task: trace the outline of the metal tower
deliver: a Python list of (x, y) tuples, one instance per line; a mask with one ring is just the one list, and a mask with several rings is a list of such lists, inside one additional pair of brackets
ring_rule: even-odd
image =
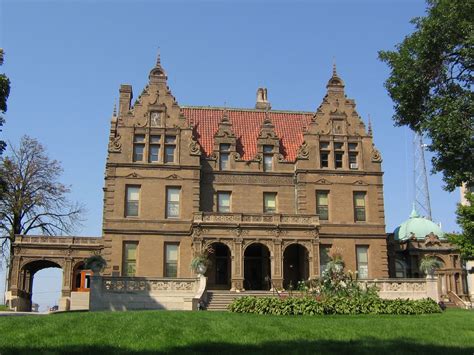
[(425, 217), (431, 220), (432, 219), (431, 208), (427, 176), (424, 152), (426, 146), (423, 142), (422, 134), (415, 132), (413, 141), (414, 161), (414, 169), (413, 173), (414, 181), (414, 200), (415, 206), (418, 212)]

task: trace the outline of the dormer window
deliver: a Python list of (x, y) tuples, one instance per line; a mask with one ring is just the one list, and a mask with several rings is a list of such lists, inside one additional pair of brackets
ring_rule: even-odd
[(349, 154), (349, 168), (353, 170), (357, 170), (358, 168), (358, 154), (357, 150), (358, 144), (356, 143), (350, 143), (348, 144)]
[(339, 169), (343, 167), (343, 157), (344, 159), (343, 143), (341, 142), (334, 142), (334, 165), (336, 169)]
[(329, 142), (320, 142), (320, 167), (323, 168), (328, 168), (329, 166)]
[(229, 170), (230, 168), (229, 160), (230, 152), (230, 144), (220, 144), (219, 149), (219, 166), (220, 170)]
[(272, 171), (273, 169), (273, 153), (274, 147), (270, 145), (264, 145), (263, 148), (263, 169), (265, 172)]
[(161, 140), (161, 136), (157, 135), (152, 135), (151, 137), (150, 135), (149, 150), (149, 162), (158, 162), (159, 160), (160, 154)]

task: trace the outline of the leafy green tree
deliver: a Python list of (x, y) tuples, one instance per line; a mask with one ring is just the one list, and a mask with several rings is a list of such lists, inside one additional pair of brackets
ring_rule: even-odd
[(474, 195), (471, 191), (466, 193), (466, 198), (468, 202), (466, 205), (459, 204), (456, 212), (457, 216), (457, 223), (462, 227), (463, 233), (461, 234), (453, 234), (447, 235), (450, 241), (458, 246), (460, 250), (461, 254), (464, 259), (474, 259)]
[[(2, 115), (7, 111), (7, 99), (9, 95), (10, 91), (10, 82), (7, 76), (3, 72), (0, 76), (0, 126), (1, 128), (5, 122)], [(4, 141), (0, 139), (0, 156), (5, 149), (6, 145)], [(3, 49), (0, 48), (0, 65), (3, 65), (3, 61), (4, 55)], [(0, 133), (2, 131), (0, 127)]]
[(464, 182), (472, 183), (474, 176), (474, 96), (472, 88), (474, 61), (474, 0), (427, 0), (427, 17), (415, 18), (411, 21), (415, 26), (415, 31), (409, 35), (392, 51), (379, 51), (379, 58), (390, 66), (391, 72), (385, 85), (394, 103), (395, 113), (393, 117), (395, 124), (401, 126), (405, 125), (427, 136), (431, 142), (428, 147), (434, 154), (432, 160), (433, 172), (442, 172), (446, 190), (452, 191)]

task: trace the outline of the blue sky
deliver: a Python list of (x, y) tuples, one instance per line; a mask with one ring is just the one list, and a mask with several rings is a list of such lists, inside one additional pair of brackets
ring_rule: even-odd
[[(391, 231), (409, 215), (413, 198), (411, 133), (406, 128), (394, 127), (392, 122), (393, 104), (382, 86), (389, 73), (386, 65), (377, 60), (377, 50), (391, 49), (413, 30), (410, 19), (424, 14), (425, 2), (416, 0), (310, 1), (37, 1), (0, 1), (0, 46), (6, 51), (5, 64), (0, 70), (10, 76), (12, 87), (2, 138), (15, 143), (25, 134), (35, 137), (47, 147), (50, 156), (61, 161), (64, 169), (63, 181), (72, 187), (71, 199), (83, 202), (87, 208), (86, 220), (78, 235), (101, 236), (103, 178), (110, 118), (120, 83), (133, 84), (135, 98), (140, 93), (154, 64), (158, 47), (169, 78), (169, 86), (181, 105), (224, 105), (239, 107), (254, 107), (256, 87), (265, 86), (274, 109), (315, 111), (324, 96), (334, 57), (340, 75), (345, 82), (347, 96), (356, 100), (358, 113), (365, 119), (372, 116), (375, 143), (383, 155), (384, 186), (387, 231)], [(429, 180), (434, 221), (441, 222), (445, 231), (458, 230), (454, 213), (460, 192), (448, 193), (442, 189), (441, 175), (431, 175)], [(34, 299), (42, 305), (53, 304), (59, 288), (60, 271), (45, 270), (35, 280)]]

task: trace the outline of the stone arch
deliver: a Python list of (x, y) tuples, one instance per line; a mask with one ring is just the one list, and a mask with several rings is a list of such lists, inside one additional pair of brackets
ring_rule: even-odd
[(295, 242), (288, 243), (284, 246), (282, 251), (283, 273), (283, 286), (285, 289), (292, 288), (296, 288), (299, 281), (305, 281), (309, 278), (310, 270), (310, 249), (302, 243)]
[(246, 244), (243, 249), (244, 261), (244, 288), (248, 290), (269, 290), (271, 285), (270, 282), (272, 276), (271, 273), (271, 255), (272, 257), (271, 247), (268, 243), (257, 241), (252, 241)]
[(40, 258), (36, 259), (27, 259), (22, 261), (19, 273), (19, 280), (18, 284), (21, 296), (21, 302), (19, 308), (24, 311), (31, 311), (33, 303), (32, 301), (33, 295), (33, 288), (34, 278), (37, 273), (42, 270), (50, 268), (57, 268), (62, 270), (63, 274), (62, 279), (68, 276), (64, 274), (64, 263), (60, 260)]
[(213, 249), (213, 253), (209, 256), (210, 264), (206, 273), (208, 280), (208, 289), (231, 289), (232, 259), (232, 249), (229, 244), (219, 240), (216, 241), (212, 241), (205, 244), (207, 248), (211, 247)]
[(400, 258), (396, 258), (395, 261), (395, 277), (398, 278), (406, 278), (408, 274), (408, 268), (407, 264), (404, 260)]

